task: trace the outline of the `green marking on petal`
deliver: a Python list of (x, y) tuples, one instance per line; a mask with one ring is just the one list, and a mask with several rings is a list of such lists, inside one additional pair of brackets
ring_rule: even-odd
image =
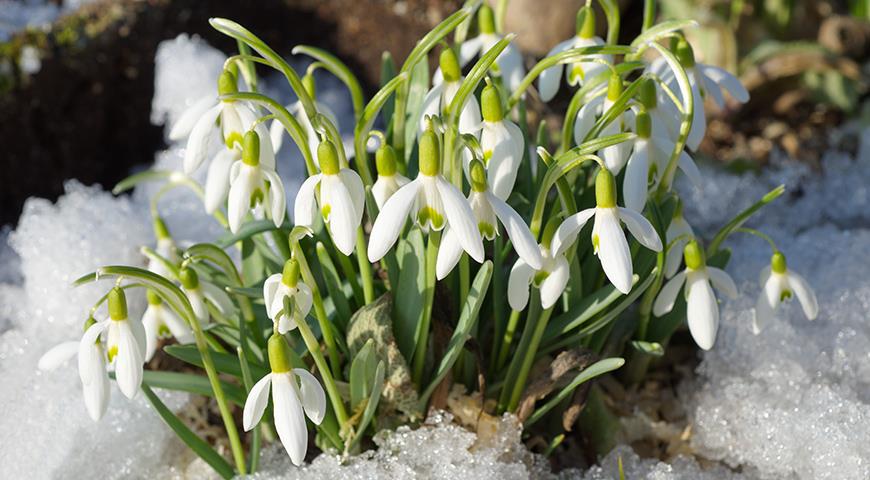
[(107, 353), (108, 363), (112, 363), (115, 357), (117, 356), (118, 352), (118, 348), (117, 346), (113, 346), (108, 349)]
[(781, 292), (780, 297), (780, 301), (782, 302), (791, 298), (792, 298), (793, 294), (791, 290), (787, 289), (785, 289)]
[(168, 327), (164, 324), (160, 324), (158, 327), (158, 337), (171, 337), (171, 332)]
[(490, 223), (481, 221), (478, 225), (479, 230), (482, 236), (488, 239), (494, 238), (496, 234), (494, 226)]
[(543, 270), (539, 270), (541, 271), (537, 271), (533, 277), (533, 282), (535, 286), (540, 286), (540, 285), (550, 274), (550, 272)]
[(583, 81), (585, 77), (585, 73), (581, 63), (575, 63), (570, 70), (569, 83), (575, 84)]
[(328, 204), (323, 204), (321, 208), (321, 215), (324, 220), (327, 220), (330, 214), (331, 210), (331, 206)]
[(417, 220), (420, 225), (424, 227), (428, 224), (434, 229), (439, 230), (444, 226), (444, 219), (442, 215), (433, 208), (429, 206), (425, 206), (418, 211)]

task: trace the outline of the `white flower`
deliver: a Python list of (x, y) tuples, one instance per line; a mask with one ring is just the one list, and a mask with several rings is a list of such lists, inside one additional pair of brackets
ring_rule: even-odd
[(191, 306), (193, 311), (201, 325), (204, 326), (210, 323), (210, 315), (206, 303), (207, 300), (222, 316), (230, 316), (235, 309), (229, 295), (223, 290), (211, 283), (199, 280), (197, 273), (192, 268), (186, 267), (181, 270), (179, 274), (179, 279), (183, 290)]
[(760, 283), (763, 288), (756, 305), (752, 329), (755, 334), (760, 333), (762, 325), (774, 318), (776, 310), (782, 302), (796, 296), (808, 320), (814, 320), (818, 315), (818, 302), (815, 294), (804, 278), (788, 269), (785, 257), (782, 253), (777, 251), (772, 257), (771, 264), (763, 269), (760, 276)]
[(181, 344), (194, 343), (194, 336), (189, 326), (170, 308), (165, 305), (160, 297), (149, 289), (147, 293), (148, 306), (143, 314), (142, 321), (146, 338), (146, 346), (144, 352), (144, 362), (150, 361), (155, 353), (159, 339), (173, 337)]
[(548, 309), (554, 305), (563, 292), (568, 282), (570, 268), (563, 251), (553, 250), (552, 245), (546, 245), (546, 241), (538, 246), (542, 260), (541, 267), (537, 269), (529, 265), (521, 256), (515, 263), (510, 272), (508, 283), (508, 302), (513, 310), (520, 311), (524, 309), (528, 302), (530, 286), (533, 284), (539, 288), (542, 307)]
[(293, 316), (281, 315), (277, 331), (282, 334), (296, 328), (298, 322), (303, 321), (310, 310), (313, 302), (311, 289), (304, 282), (299, 280), (299, 265), (295, 259), (290, 259), (285, 263), (283, 273), (276, 273), (267, 278), (263, 286), (264, 300), (269, 318), (273, 320), (277, 319), (284, 309), (284, 297), (291, 297), (293, 301)]
[(272, 393), (274, 424), (280, 439), (292, 462), (297, 466), (302, 464), (307, 450), (308, 433), (306, 427), (305, 416), (318, 425), (322, 422), (326, 409), (326, 400), (324, 391), (317, 379), (305, 369), (290, 369), (287, 353), (289, 349), (283, 337), (276, 334), (269, 339), (269, 355), (271, 372), (256, 383), (251, 389), (246, 400), (243, 413), (243, 426), (246, 432), (253, 429), (260, 421), (268, 404), (270, 387)]
[[(212, 136), (215, 130), (215, 123), (219, 120), (223, 141), (229, 150), (235, 150), (241, 142), (244, 134), (255, 124), (257, 115), (247, 103), (233, 100), (221, 100), (216, 96), (210, 96), (197, 101), (193, 106), (183, 113), (170, 132), (169, 139), (175, 141), (188, 137), (184, 154), (183, 169), (186, 174), (192, 173), (204, 162)], [(271, 145), (268, 129), (262, 124), (257, 124), (256, 131), (263, 139), (263, 147), (260, 152), (260, 163), (274, 169), (274, 149)], [(237, 92), (236, 78), (232, 73), (224, 71), (219, 78), (218, 83), (219, 96)], [(226, 175), (225, 170), (229, 168), (225, 159), (216, 157), (216, 160), (222, 160), (220, 168), (209, 172), (209, 177)], [(219, 156), (231, 155), (231, 152), (222, 151)]]
[[(523, 134), (516, 124), (504, 117), (498, 90), (493, 85), (487, 85), (482, 92), (483, 115), (484, 119), (480, 134), (480, 143), (489, 180), (495, 196), (506, 201), (513, 189), (522, 159), (525, 144)], [(464, 154), (464, 166), (466, 177), (468, 177), (471, 157), (466, 150)]]
[[(572, 86), (582, 85), (588, 79), (592, 79), (606, 70), (607, 66), (600, 62), (613, 63), (612, 55), (602, 55), (598, 54), (589, 56), (586, 60), (568, 65), (559, 64), (543, 71), (538, 80), (538, 88), (542, 101), (547, 102), (553, 98), (559, 90), (560, 78), (564, 69), (567, 83)], [(603, 46), (605, 42), (599, 37), (595, 36), (594, 12), (587, 7), (579, 9), (577, 16), (577, 32), (575, 36), (556, 45), (547, 55), (548, 57), (571, 49), (595, 46)], [(601, 61), (594, 61), (593, 58)]]
[[(294, 206), (294, 218), (297, 225), (313, 229), (318, 202), (322, 217), (337, 248), (345, 255), (350, 255), (354, 249), (357, 231), (360, 226), (365, 205), (365, 193), (362, 181), (356, 172), (348, 168), (339, 168), (338, 154), (335, 147), (331, 141), (325, 139), (318, 147), (317, 155), (322, 173), (313, 175), (305, 180), (298, 191)], [(319, 199), (316, 188), (319, 184)]]
[[(154, 220), (154, 227), (156, 239), (156, 253), (169, 262), (176, 265), (181, 261), (176, 248), (163, 219), (158, 216)], [(155, 258), (149, 257), (147, 264), (147, 269), (153, 273), (160, 275), (166, 278), (172, 278), (175, 276), (164, 263)]]
[[(496, 196), (489, 190), (483, 164), (476, 160), (472, 162), (470, 180), (473, 189), (468, 199), (477, 222), (479, 232), (486, 240), (493, 240), (498, 233), (498, 227), (496, 222), (500, 222), (504, 227), (520, 258), (533, 269), (538, 270), (543, 267), (543, 260), (541, 252), (535, 240), (521, 216), (505, 202)], [(463, 250), (458, 237), (451, 228), (447, 227), (441, 242), (436, 263), (436, 277), (440, 280), (447, 276), (459, 260)]]
[[(461, 43), (459, 53), (459, 65), (464, 68), (470, 61), (478, 55), (482, 56), (505, 37), (496, 33), (492, 9), (485, 3), (480, 6), (478, 13), (479, 35)], [(516, 90), (525, 75), (525, 70), (521, 53), (515, 45), (509, 43), (496, 59), (497, 70), (506, 86), (512, 91)], [(434, 83), (438, 83), (442, 77), (440, 67), (435, 74)]]
[(694, 233), (691, 227), (682, 215), (682, 207), (680, 204), (666, 232), (666, 240), (670, 246), (666, 257), (665, 266), (665, 278), (671, 278), (677, 271), (682, 262), (682, 253), (684, 248), (693, 237), (694, 239)]
[(396, 152), (390, 145), (383, 143), (378, 149), (376, 153), (376, 166), (378, 176), (372, 187), (372, 194), (379, 209), (382, 209), (387, 200), (397, 191), (403, 186), (410, 182), (408, 178), (397, 172)]
[(595, 254), (599, 257), (603, 271), (612, 284), (621, 292), (626, 294), (631, 290), (632, 284), (633, 268), (630, 249), (620, 223), (624, 223), (628, 230), (643, 246), (657, 252), (662, 250), (661, 240), (652, 225), (639, 213), (630, 209), (616, 206), (616, 190), (614, 176), (606, 169), (601, 168), (596, 179), (596, 207), (584, 210), (565, 219), (554, 235), (552, 248), (557, 252), (563, 252), (572, 244), (587, 221), (594, 216), (594, 223), (592, 233), (592, 242)]
[[(749, 99), (749, 93), (737, 77), (722, 68), (696, 62), (691, 47), (684, 39), (677, 44), (676, 53), (679, 62), (685, 69), (692, 90), (694, 111), (691, 128), (686, 144), (691, 150), (696, 150), (705, 136), (707, 123), (704, 107), (704, 98), (710, 97), (719, 108), (725, 107), (724, 92), (728, 92), (735, 100), (741, 103), (746, 103)], [(664, 80), (681, 100), (682, 94), (677, 84), (673, 71), (669, 69), (664, 59), (659, 57), (649, 67), (649, 71), (656, 74)]]
[(280, 226), (283, 222), (286, 209), (286, 200), (283, 183), (275, 171), (259, 163), (260, 137), (255, 131), (248, 131), (244, 138), (244, 147), (241, 160), (233, 162), (229, 177), (230, 182), (227, 217), (230, 229), (234, 234), (238, 231), (246, 214), (254, 207), (260, 204), (267, 205), (269, 214), (276, 227)]
[[(88, 372), (96, 372), (93, 375), (89, 374), (87, 384), (83, 383), (83, 394), (87, 411), (92, 420), (99, 421), (105, 413), (110, 396), (109, 385), (109, 378), (106, 373), (106, 351), (103, 342), (95, 340), (85, 352), (86, 356), (84, 362)], [(45, 352), (38, 362), (38, 368), (43, 371), (51, 371), (78, 354), (80, 350), (81, 340), (63, 342)], [(79, 359), (79, 364), (84, 363)]]
[[(598, 119), (608, 111), (621, 94), (622, 90), (622, 79), (617, 75), (612, 75), (606, 96), (597, 96), (584, 105), (578, 112), (574, 127), (574, 137), (576, 145), (581, 145)], [(625, 164), (631, 151), (632, 144), (628, 142), (621, 143), (603, 148), (598, 153), (609, 170), (615, 174), (619, 173)], [(618, 114), (616, 118), (605, 126), (600, 133), (600, 138), (634, 130), (635, 114), (630, 108)]]
[(697, 345), (704, 350), (709, 350), (714, 345), (719, 323), (719, 311), (718, 302), (712, 288), (711, 284), (731, 298), (737, 297), (737, 289), (731, 277), (723, 270), (705, 265), (703, 254), (697, 242), (693, 240), (683, 249), (687, 267), (668, 281), (661, 290), (653, 305), (653, 314), (660, 317), (672, 310), (679, 292), (684, 283), (687, 308), (687, 319), (690, 332)]
[[(444, 77), (442, 82), (434, 84), (425, 96), (417, 124), (421, 133), (427, 128), (427, 117), (434, 116), (440, 116), (449, 106), (460, 87), (463, 80), (457, 58), (451, 48), (446, 48), (441, 52), (440, 62)], [(461, 110), (459, 121), (459, 133), (474, 133), (479, 127), (481, 120), (480, 108), (475, 96), (470, 94)]]
[(371, 262), (376, 262), (382, 258), (395, 243), (408, 216), (425, 231), (434, 230), (439, 231), (448, 226), (453, 230), (463, 250), (478, 262), (483, 262), (484, 250), (476, 219), (470, 205), (459, 190), (440, 175), (440, 156), (438, 138), (430, 128), (423, 133), (419, 142), (420, 171), (416, 179), (406, 184), (387, 200), (377, 217), (371, 231), (368, 247), (368, 257)]

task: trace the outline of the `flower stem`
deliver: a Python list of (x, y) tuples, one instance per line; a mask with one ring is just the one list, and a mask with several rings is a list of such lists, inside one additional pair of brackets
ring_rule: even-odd
[[(510, 411), (514, 411), (518, 406), (521, 395), (523, 393), (529, 373), (534, 362), (538, 348), (552, 312), (552, 308), (543, 311), (536, 322), (534, 328), (528, 347), (522, 356), (518, 356), (522, 361), (519, 372), (513, 385), (513, 390), (506, 408)], [(531, 330), (530, 325), (528, 325), (525, 330)]]
[(329, 358), (329, 364), (335, 372), (340, 372), (340, 361), (338, 351), (333, 334), (332, 326), (328, 319), (316, 281), (310, 268), (300, 245), (296, 243), (292, 246), (293, 256), (298, 261), (304, 282), (308, 285), (312, 292), (312, 298), (316, 316), (320, 327)]
[(359, 227), (357, 235), (357, 239), (356, 250), (360, 273), (364, 294), (365, 304), (368, 304), (374, 301), (374, 289), (371, 265), (368, 260), (366, 243), (362, 227)]
[(494, 372), (499, 370), (503, 367), (509, 353), (513, 338), (515, 334), (521, 312), (519, 311), (512, 310), (503, 336), (501, 340), (501, 344), (498, 350), (497, 359), (495, 365)]
[(417, 385), (421, 385), (428, 343), (429, 329), (431, 321), (434, 298), (436, 279), (436, 272), (435, 268), (438, 250), (440, 245), (441, 235), (441, 231), (432, 231), (429, 233), (425, 264), (425, 283), (423, 313), (419, 327), (415, 350), (413, 360), (413, 374), (412, 379)]
[(509, 365), (498, 401), (497, 412), (502, 413), (506, 411), (512, 394), (511, 388), (516, 382), (522, 364), (522, 360), (530, 345), (535, 327), (540, 313), (540, 303), (538, 291), (537, 287), (532, 287), (532, 292), (525, 325), (518, 347)]

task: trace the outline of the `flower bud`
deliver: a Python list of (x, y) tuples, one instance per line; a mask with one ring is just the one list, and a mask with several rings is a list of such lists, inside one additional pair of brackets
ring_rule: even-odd
[(269, 338), (267, 347), (270, 366), (272, 373), (284, 373), (290, 371), (291, 367), (289, 351), (289, 346), (283, 336), (277, 333), (273, 333), (271, 337)]
[(282, 282), (289, 287), (294, 288), (297, 286), (299, 278), (300, 272), (300, 268), (299, 264), (297, 260), (291, 258), (285, 262), (283, 269), (282, 276)]
[(645, 109), (641, 109), (637, 115), (635, 120), (636, 122), (636, 132), (638, 136), (643, 139), (649, 139), (651, 135), (651, 119), (649, 114)]
[(376, 152), (376, 166), (378, 175), (387, 177), (395, 175), (397, 168), (397, 156), (395, 150), (388, 144), (385, 141), (378, 149)]
[(419, 163), (420, 173), (427, 176), (437, 176), (440, 172), (440, 147), (438, 137), (430, 127), (421, 135), (419, 142)]
[(155, 216), (153, 223), (154, 232), (157, 240), (170, 239), (171, 237), (167, 227), (163, 219), (159, 216)]
[(146, 292), (146, 297), (148, 304), (154, 306), (162, 304), (162, 300), (158, 294), (154, 290), (148, 289)]
[(675, 46), (674, 52), (680, 64), (685, 68), (690, 68), (695, 66), (695, 59), (692, 47), (685, 38), (680, 38), (677, 42)]
[(258, 134), (253, 130), (246, 132), (243, 141), (242, 160), (244, 164), (254, 167), (259, 166), (260, 146), (260, 139)]
[(128, 312), (127, 311), (127, 305), (126, 296), (122, 288), (116, 286), (108, 293), (108, 310), (110, 318), (115, 321), (122, 321), (127, 319)]
[(233, 94), (238, 92), (237, 79), (236, 75), (232, 72), (228, 70), (224, 70), (220, 75), (218, 79), (218, 91), (219, 95), (224, 95)]
[(787, 270), (787, 266), (786, 257), (780, 251), (776, 251), (772, 256), (771, 261), (771, 270), (775, 273), (780, 274), (784, 274)]
[(504, 116), (501, 102), (501, 98), (497, 88), (493, 85), (488, 85), (482, 90), (481, 100), (483, 119), (487, 122), (491, 122), (492, 123), (501, 121)]
[(307, 94), (312, 98), (316, 98), (316, 86), (314, 77), (312, 73), (308, 72), (303, 76), (301, 80), (304, 88)]
[(607, 99), (612, 102), (617, 100), (623, 92), (623, 84), (622, 79), (616, 72), (612, 72), (609, 80), (608, 87)]
[(595, 30), (596, 26), (595, 21), (595, 14), (592, 8), (588, 6), (583, 6), (578, 12), (576, 16), (576, 32), (577, 36), (583, 39), (588, 39), (595, 36)]
[(684, 257), (687, 268), (693, 270), (704, 268), (705, 264), (704, 253), (697, 241), (693, 239), (684, 247)]
[(485, 192), (487, 189), (487, 180), (485, 168), (482, 162), (474, 158), (471, 163), (469, 168), (470, 172), (470, 182), (472, 190), (476, 192)]
[(192, 290), (198, 288), (199, 284), (198, 275), (193, 269), (188, 267), (183, 267), (179, 273), (179, 279), (183, 287), (188, 290)]
[(320, 143), (317, 150), (318, 160), (322, 173), (328, 175), (336, 175), (340, 170), (337, 150), (334, 144), (330, 140), (326, 139)]
[(615, 178), (607, 168), (601, 167), (596, 177), (595, 186), (596, 203), (598, 208), (612, 208), (616, 207), (616, 200), (617, 194)]
[(461, 68), (455, 53), (452, 48), (445, 47), (440, 54), (439, 63), (442, 70), (444, 81), (449, 82), (456, 82), (460, 80), (461, 76)]
[(494, 13), (492, 9), (485, 1), (480, 7), (478, 11), (478, 22), (479, 32), (482, 34), (491, 34), (495, 33), (495, 26)]
[(648, 111), (657, 107), (657, 90), (655, 80), (646, 77), (639, 86), (638, 95), (639, 100)]

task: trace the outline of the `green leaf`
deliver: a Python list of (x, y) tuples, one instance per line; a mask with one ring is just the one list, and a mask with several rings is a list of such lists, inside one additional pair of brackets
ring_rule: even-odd
[[(272, 231), (277, 229), (272, 220), (263, 219), (261, 220), (256, 220), (244, 223), (236, 234), (227, 234), (218, 239), (215, 243), (216, 246), (223, 249), (232, 246), (238, 242), (248, 239), (258, 234)], [(287, 230), (282, 225), (281, 230)]]
[[(178, 391), (182, 391), (211, 397), (215, 396), (207, 377), (200, 375), (187, 373), (163, 371), (145, 370), (143, 373), (143, 383), (150, 387)], [(237, 405), (243, 407), (246, 399), (246, 394), (242, 389), (235, 385), (221, 381), (221, 385), (228, 399)]]
[(348, 450), (353, 449), (358, 445), (363, 436), (365, 431), (372, 420), (380, 399), (382, 390), (384, 385), (385, 369), (385, 365), (383, 361), (379, 361), (372, 385), (372, 389), (360, 422), (356, 429), (356, 434), (348, 447)]
[(457, 11), (444, 20), (421, 39), (417, 43), (415, 47), (408, 56), (401, 70), (402, 72), (406, 72), (415, 67), (417, 63), (424, 59), (430, 50), (436, 45), (473, 12), (473, 8), (466, 7)]
[[(429, 82), (429, 67), (428, 62), (420, 62), (410, 71), (410, 82), (408, 88), (408, 97), (406, 101), (406, 123), (410, 125), (410, 128), (406, 128), (404, 133), (406, 146), (414, 146), (418, 127), (417, 122), (420, 116), (425, 96), (428, 90)], [(404, 159), (406, 166), (410, 160), (413, 148), (405, 148)]]
[(242, 286), (242, 281), (234, 263), (224, 250), (214, 244), (206, 243), (199, 243), (188, 248), (184, 253), (184, 258), (199, 258), (207, 260), (213, 263), (221, 269), (235, 284), (238, 288)]
[(298, 45), (292, 49), (292, 54), (305, 54), (321, 62), (327, 70), (328, 70), (341, 80), (348, 88), (350, 92), (352, 103), (356, 117), (361, 115), (363, 107), (363, 93), (359, 81), (349, 68), (340, 60), (337, 57), (326, 51), (316, 47), (304, 45)]
[(359, 168), (362, 179), (365, 185), (369, 186), (373, 184), (368, 163), (368, 157), (366, 146), (371, 128), (379, 113), (387, 101), (392, 95), (394, 91), (402, 86), (407, 79), (407, 74), (402, 73), (392, 79), (374, 95), (364, 109), (354, 129), (354, 150), (356, 158), (355, 162)]
[(524, 427), (527, 428), (539, 420), (546, 414), (566, 398), (578, 387), (582, 384), (594, 378), (622, 367), (625, 362), (622, 358), (615, 357), (601, 360), (583, 370), (565, 387), (538, 409), (524, 422)]
[(599, 3), (604, 11), (608, 26), (607, 36), (606, 40), (607, 44), (614, 45), (618, 42), (618, 40), (620, 29), (620, 8), (616, 1), (612, 0), (599, 0)]
[(616, 289), (612, 284), (608, 284), (589, 295), (585, 297), (579, 302), (571, 306), (569, 310), (552, 320), (548, 325), (544, 333), (542, 341), (545, 343), (557, 337), (565, 334), (582, 325), (600, 313), (614, 302), (622, 298), (623, 294)]
[(664, 349), (660, 343), (654, 342), (650, 342), (635, 340), (630, 343), (633, 348), (642, 353), (653, 356), (658, 357), (662, 357), (664, 354)]
[(341, 285), (341, 278), (336, 270), (331, 258), (326, 248), (321, 242), (317, 242), (316, 247), (317, 255), (329, 297), (332, 301), (337, 314), (334, 318), (341, 330), (345, 330), (348, 322), (352, 314), (351, 308), (343, 289)]
[(374, 385), (377, 364), (375, 363), (377, 360), (374, 353), (374, 340), (369, 338), (364, 346), (354, 358), (350, 370), (350, 388), (351, 408), (354, 409), (363, 404), (361, 403), (369, 397)]
[(174, 176), (184, 176), (180, 172), (164, 170), (147, 170), (129, 176), (120, 181), (112, 190), (113, 194), (117, 195), (133, 188), (140, 183), (152, 181), (164, 180), (171, 181)]
[(464, 304), (456, 327), (434, 376), (426, 389), (420, 396), (421, 405), (428, 401), (429, 396), (434, 392), (438, 385), (453, 367), (472, 331), (477, 323), (480, 310), (486, 295), (492, 275), (493, 265), (491, 261), (487, 260), (481, 266), (476, 275)]
[(780, 185), (763, 196), (760, 200), (744, 210), (737, 215), (727, 224), (720, 229), (714, 237), (707, 250), (707, 257), (713, 257), (722, 243), (732, 232), (743, 225), (749, 218), (766, 205), (770, 203), (782, 195), (785, 191), (785, 185)]
[[(384, 51), (382, 54), (380, 78), (380, 87), (382, 88), (391, 80), (396, 76), (396, 68), (392, 56), (388, 51)], [(388, 125), (392, 125), (392, 118), (394, 110), (394, 98), (390, 97), (385, 103), (382, 108), (384, 123)]]
[(421, 323), (425, 286), (425, 268), (422, 256), (425, 249), (422, 232), (414, 227), (404, 239), (400, 240), (397, 253), (399, 279), (398, 284), (393, 287), (394, 311), (394, 330), (397, 344), (404, 357), (410, 361), (413, 357), (416, 346), (415, 342), (417, 326)]
[(638, 47), (644, 44), (654, 42), (676, 31), (692, 27), (696, 27), (699, 24), (693, 20), (669, 20), (658, 24), (648, 29), (636, 37), (631, 44), (632, 47)]
[(199, 437), (186, 426), (159, 398), (147, 385), (142, 385), (142, 391), (154, 408), (164, 421), (189, 448), (213, 468), (222, 477), (229, 480), (235, 476), (233, 469), (208, 443)]
[[(164, 351), (171, 356), (194, 366), (203, 367), (201, 356), (194, 345), (170, 345), (164, 347)], [(244, 376), (239, 363), (238, 358), (234, 355), (216, 352), (212, 352), (211, 355), (217, 371), (240, 378)], [(249, 362), (252, 375), (257, 379), (264, 377), (269, 371), (267, 367), (259, 364)], [(294, 360), (294, 367), (300, 367), (305, 365), (300, 358), (297, 364)]]
[(510, 34), (500, 40), (484, 54), (480, 58), (475, 64), (462, 82), (458, 90), (454, 96), (449, 106), (449, 112), (452, 124), (458, 125), (460, 113), (468, 98), (477, 88), (477, 87), (484, 78), (492, 65), (504, 49), (508, 46), (516, 35)]

